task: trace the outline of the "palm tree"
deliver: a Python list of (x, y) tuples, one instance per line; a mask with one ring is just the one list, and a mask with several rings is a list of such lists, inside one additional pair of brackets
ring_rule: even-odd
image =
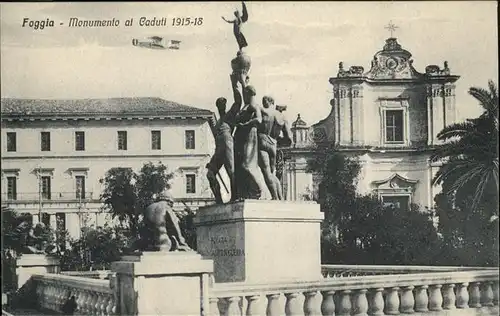
[(499, 127), (498, 122), (498, 92), (496, 84), (491, 79), (488, 83), (488, 90), (482, 88), (472, 87), (468, 91), (471, 96), (478, 100), (484, 111), (478, 118), (468, 119), (464, 122), (453, 124), (444, 128), (436, 137), (445, 143), (438, 146), (431, 157), (431, 162), (444, 161), (433, 179), (433, 184), (442, 184), (444, 193), (450, 196), (465, 199), (471, 199), (471, 211), (487, 211), (489, 216), (498, 218), (498, 171), (499, 165), (497, 148)]

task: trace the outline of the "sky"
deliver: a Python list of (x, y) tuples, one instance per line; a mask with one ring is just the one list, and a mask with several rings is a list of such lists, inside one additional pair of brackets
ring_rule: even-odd
[[(229, 77), (231, 71), (230, 60), (235, 57), (237, 46), (232, 31), (232, 26), (222, 21), (221, 16), (232, 18), (233, 11), (241, 8), (241, 2), (199, 2), (161, 3), (157, 2), (87, 3), (0, 3), (1, 96), (17, 98), (53, 98), (58, 99), (128, 97), (158, 97), (184, 104), (215, 111), (215, 100), (221, 96), (232, 99)], [(413, 55), (414, 67), (422, 73), (428, 64), (442, 65), (447, 60), (452, 73), (461, 76), (456, 85), (456, 101), (460, 119), (477, 116), (481, 107), (466, 93), (470, 86), (486, 87), (489, 79), (498, 80), (498, 63), (497, 2), (491, 1), (361, 2), (249, 2), (247, 4), (249, 18), (243, 30), (249, 45), (246, 50), (252, 61), (250, 76), (259, 96), (272, 95), (278, 104), (287, 104), (287, 117), (293, 121), (299, 112), (305, 121), (312, 124), (329, 115), (333, 88), (327, 80), (337, 74), (339, 62), (344, 62), (344, 68), (357, 64), (368, 70), (374, 54), (381, 49), (390, 34), (384, 27), (391, 21), (398, 27), (394, 35), (400, 44)], [(181, 41), (180, 50), (152, 50), (132, 46), (132, 39), (158, 36)], [(120, 27), (94, 28), (70, 28), (67, 23), (72, 16), (81, 19), (120, 19)], [(177, 17), (203, 18), (202, 25), (173, 27), (170, 22)], [(169, 26), (149, 27), (137, 25), (142, 16), (149, 18), (168, 18)], [(31, 20), (54, 20), (55, 26), (36, 30), (22, 24), (25, 17)], [(124, 27), (125, 20), (134, 18), (134, 26)]]

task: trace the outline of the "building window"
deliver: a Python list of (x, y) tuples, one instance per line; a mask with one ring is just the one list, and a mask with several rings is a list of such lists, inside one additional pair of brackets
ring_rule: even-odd
[(50, 200), (51, 198), (51, 177), (49, 176), (42, 176), (41, 179), (41, 190), (42, 198), (45, 199)]
[(83, 131), (79, 131), (75, 132), (75, 150), (78, 151), (84, 151), (85, 149), (85, 135)]
[(195, 131), (193, 130), (188, 130), (186, 131), (185, 132), (185, 145), (186, 149), (195, 149)]
[(76, 198), (79, 199), (85, 199), (85, 176), (75, 176), (76, 186)]
[(404, 140), (403, 133), (404, 135), (404, 128), (403, 124), (404, 120), (403, 110), (385, 110), (385, 134), (386, 142), (403, 142)]
[(383, 195), (382, 197), (381, 195), (382, 202), (384, 207), (393, 207), (401, 211), (408, 211), (410, 206), (410, 197), (407, 195)]
[(50, 227), (50, 215), (46, 213), (45, 213), (40, 214), (42, 215), (41, 221), (44, 225), (48, 227), (49, 225)]
[(51, 149), (51, 143), (50, 136), (50, 132), (41, 132), (41, 151), (50, 151)]
[(66, 214), (64, 213), (56, 213), (56, 230), (60, 232), (64, 231), (66, 228)]
[(17, 144), (16, 133), (14, 132), (8, 132), (7, 135), (7, 151), (10, 152), (15, 152), (17, 149)]
[(15, 177), (7, 177), (7, 199), (10, 200), (17, 200), (17, 178)]
[(196, 193), (196, 176), (193, 174), (190, 174), (186, 175), (186, 193)]
[(161, 148), (161, 131), (151, 131), (151, 138), (152, 150), (160, 150)]
[(118, 150), (127, 150), (127, 132), (125, 131), (118, 131)]

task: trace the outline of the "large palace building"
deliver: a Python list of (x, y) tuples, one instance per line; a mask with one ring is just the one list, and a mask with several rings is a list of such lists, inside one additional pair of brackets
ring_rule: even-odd
[[(109, 169), (116, 167), (127, 167), (137, 171), (147, 162), (157, 163), (162, 162), (175, 175), (172, 185), (172, 192), (176, 200), (176, 209), (181, 210), (187, 206), (193, 209), (214, 201), (205, 176), (205, 166), (214, 151), (214, 138), (211, 130), (215, 120), (214, 114), (210, 111), (183, 105), (157, 98), (113, 98), (109, 99), (52, 100), (1, 99), (1, 144), (2, 206), (6, 205), (15, 210), (41, 216), (42, 220), (53, 227), (60, 222), (74, 236), (78, 236), (83, 219), (86, 225), (102, 225), (109, 219), (99, 200), (103, 187), (100, 181)], [(39, 216), (33, 216), (35, 222)]]
[(432, 186), (431, 181), (438, 167), (430, 164), (429, 157), (434, 145), (438, 144), (437, 134), (446, 126), (456, 121), (455, 93), (455, 83), (460, 76), (452, 75), (446, 61), (442, 68), (436, 65), (428, 65), (423, 73), (418, 71), (413, 67), (412, 55), (399, 44), (396, 38), (388, 38), (382, 50), (373, 55), (370, 69), (366, 72), (362, 66), (347, 67), (340, 61), (337, 75), (328, 80), (334, 88), (330, 114), (324, 119), (310, 127), (299, 117), (294, 124), (296, 129), (302, 130), (294, 148), (290, 149), (284, 175), (288, 195), (293, 199), (304, 199), (318, 182), (305, 168), (308, 159), (311, 155), (315, 144), (335, 143), (342, 152), (358, 156), (362, 165), (362, 171), (358, 186), (360, 193), (376, 193), (384, 203), (396, 204), (404, 208), (412, 203), (431, 208), (433, 204), (433, 198), (440, 188)]

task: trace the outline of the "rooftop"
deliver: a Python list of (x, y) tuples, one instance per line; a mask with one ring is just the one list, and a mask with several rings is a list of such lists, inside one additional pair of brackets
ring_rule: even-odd
[(106, 116), (116, 117), (117, 116), (182, 116), (213, 117), (213, 112), (207, 110), (185, 105), (155, 97), (132, 97), (128, 98), (85, 99), (28, 99), (6, 98), (1, 98), (1, 112), (2, 116), (13, 117), (83, 117)]

